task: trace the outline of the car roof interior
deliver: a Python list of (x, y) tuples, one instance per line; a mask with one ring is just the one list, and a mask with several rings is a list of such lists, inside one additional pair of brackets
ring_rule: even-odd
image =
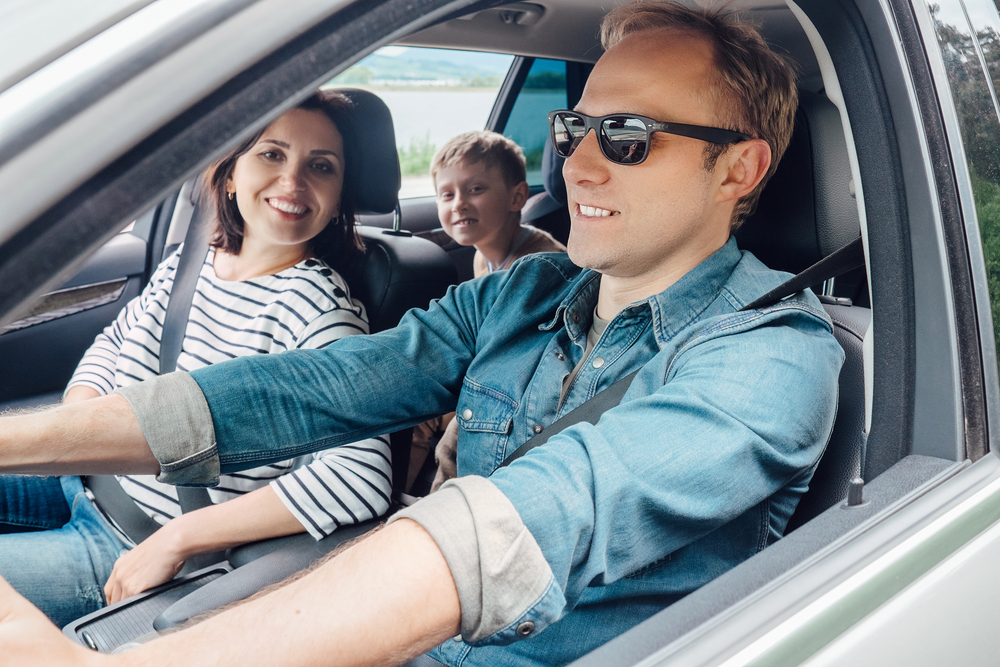
[[(476, 3), (458, 18), (440, 22), (396, 42), (405, 45), (503, 52), (519, 55), (591, 63), (596, 62), (602, 52), (599, 41), (598, 26), (611, 5), (601, 0), (540, 0), (502, 4), (490, 3)], [(786, 3), (781, 0), (763, 0), (752, 2), (744, 0), (731, 3), (733, 9), (758, 24), (769, 44), (779, 52), (786, 53), (797, 63), (801, 87), (814, 92), (823, 87), (819, 67), (805, 32)], [(715, 2), (685, 0), (684, 5), (706, 7), (718, 6)]]

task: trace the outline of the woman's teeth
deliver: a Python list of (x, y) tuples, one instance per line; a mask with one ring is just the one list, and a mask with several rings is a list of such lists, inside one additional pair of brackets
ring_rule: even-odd
[(616, 214), (617, 212), (590, 206), (579, 205), (580, 213), (585, 216), (592, 217), (608, 217)]
[(307, 207), (280, 200), (273, 199), (267, 201), (270, 205), (280, 211), (296, 215), (305, 213), (309, 210)]

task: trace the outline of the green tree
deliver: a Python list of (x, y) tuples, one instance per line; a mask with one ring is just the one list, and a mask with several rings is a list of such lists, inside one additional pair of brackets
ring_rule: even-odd
[(566, 78), (564, 73), (553, 72), (549, 71), (543, 71), (531, 75), (525, 80), (524, 89), (564, 90), (566, 86)]
[[(977, 32), (974, 39), (971, 33), (941, 21), (938, 16), (939, 6), (931, 6), (937, 36), (959, 118), (965, 152), (969, 165), (988, 278), (988, 286), (997, 348), (1000, 349), (1000, 124), (990, 87), (990, 82), (997, 86), (1000, 73), (1000, 34), (988, 27)], [(976, 49), (977, 40), (983, 56), (982, 61)], [(987, 79), (984, 64), (991, 78)]]

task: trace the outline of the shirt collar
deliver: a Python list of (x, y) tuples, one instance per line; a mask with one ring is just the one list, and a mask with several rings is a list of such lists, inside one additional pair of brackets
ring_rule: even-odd
[[(722, 247), (664, 291), (632, 304), (624, 309), (614, 319), (633, 316), (640, 310), (648, 308), (653, 316), (654, 333), (658, 344), (661, 348), (678, 333), (699, 317), (717, 298), (743, 256), (731, 236)], [(589, 316), (583, 316), (591, 311), (596, 304), (600, 282), (600, 273), (586, 269), (560, 304), (551, 320), (539, 326), (539, 330), (551, 330), (563, 322), (571, 339), (585, 334), (590, 323)]]

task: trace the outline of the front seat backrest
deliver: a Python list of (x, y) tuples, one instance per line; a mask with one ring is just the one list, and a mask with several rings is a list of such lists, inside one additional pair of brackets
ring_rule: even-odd
[[(849, 159), (839, 112), (829, 100), (817, 94), (801, 91), (792, 140), (776, 172), (763, 191), (756, 210), (736, 233), (740, 247), (750, 251), (771, 268), (797, 273), (856, 239), (860, 232), (860, 223), (853, 191)], [(861, 474), (866, 453), (864, 371), (862, 343), (871, 319), (871, 310), (859, 307), (825, 305), (834, 325), (834, 334), (847, 355), (839, 379), (838, 414), (830, 440), (810, 483), (786, 529), (787, 533), (846, 497), (850, 480)]]
[(793, 136), (777, 170), (761, 194), (757, 207), (735, 234), (740, 248), (749, 251), (771, 268), (798, 273), (857, 238), (860, 232), (860, 222), (853, 192), (850, 164), (839, 111), (826, 97), (800, 90)]

